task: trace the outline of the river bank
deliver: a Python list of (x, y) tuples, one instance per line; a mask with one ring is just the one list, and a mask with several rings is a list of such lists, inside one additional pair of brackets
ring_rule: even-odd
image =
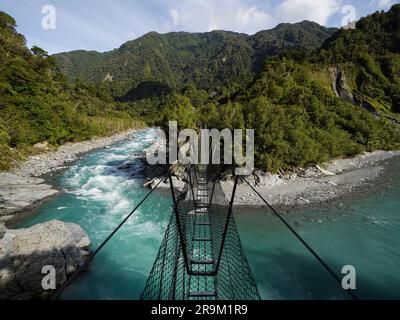
[[(334, 160), (321, 165), (279, 174), (272, 174), (255, 171), (253, 175), (247, 178), (251, 185), (273, 205), (285, 210), (290, 210), (296, 208), (325, 206), (334, 200), (369, 186), (374, 179), (379, 176), (384, 168), (384, 161), (393, 157), (400, 156), (400, 151), (377, 151), (370, 153), (365, 153), (354, 158)], [(42, 176), (67, 167), (85, 153), (98, 148), (103, 148), (124, 140), (138, 130), (133, 129), (110, 137), (99, 138), (84, 142), (70, 143), (62, 146), (56, 150), (30, 157), (9, 172), (0, 172), (0, 236), (4, 233), (7, 225), (11, 225), (25, 216), (33, 209), (61, 191), (46, 182)], [(234, 206), (257, 207), (265, 205), (245, 182), (238, 185)], [(230, 199), (234, 180), (228, 179), (221, 183), (223, 191), (228, 199)], [(145, 184), (152, 185), (150, 176)], [(157, 170), (149, 170), (157, 176)], [(169, 188), (169, 184), (165, 184), (164, 188)], [(149, 168), (145, 166), (146, 173)]]
[[(354, 196), (359, 192), (365, 192), (373, 186), (374, 180), (380, 176), (385, 168), (385, 161), (395, 157), (400, 157), (400, 151), (376, 151), (364, 153), (352, 158), (332, 160), (320, 165), (313, 165), (306, 168), (283, 171), (277, 174), (273, 174), (256, 170), (246, 179), (271, 205), (285, 211), (296, 209), (325, 207), (331, 204), (335, 204), (336, 200), (350, 195)], [(234, 206), (239, 207), (256, 208), (266, 205), (245, 181), (239, 180), (234, 201)], [(234, 183), (233, 173), (225, 172), (221, 182), (222, 189), (228, 201), (230, 200)], [(157, 175), (148, 179), (144, 185), (153, 187), (160, 181), (161, 177)], [(178, 179), (174, 177), (176, 186), (183, 188), (184, 183), (178, 172)], [(156, 141), (148, 150), (152, 152), (159, 147), (160, 143)], [(159, 188), (169, 188), (169, 182), (159, 184)]]
[[(377, 151), (370, 153), (365, 153), (349, 159), (341, 159), (330, 161), (319, 166), (314, 166), (294, 172), (274, 175), (266, 173), (257, 173), (247, 178), (248, 182), (272, 205), (282, 210), (289, 211), (295, 209), (312, 208), (325, 207), (339, 199), (358, 192), (362, 192), (371, 187), (375, 179), (381, 175), (385, 168), (385, 161), (391, 158), (400, 157), (400, 151)], [(234, 205), (240, 207), (257, 207), (264, 206), (264, 203), (245, 182), (240, 182), (237, 187)], [(229, 179), (220, 183), (227, 198), (230, 199), (233, 186), (233, 180)]]
[[(138, 129), (131, 129), (129, 130), (112, 136), (106, 137), (94, 138), (90, 140), (76, 143), (68, 143), (61, 146), (56, 150), (44, 152), (38, 155), (30, 156), (26, 161), (19, 163), (13, 170), (6, 172), (0, 172), (0, 238), (5, 231), (7, 225), (19, 220), (29, 211), (35, 207), (39, 206), (42, 202), (60, 192), (60, 191), (46, 182), (41, 176), (54, 172), (67, 167), (82, 155), (95, 149), (107, 147), (118, 142), (125, 140)], [(41, 148), (45, 149), (47, 144), (42, 144)]]
[[(78, 225), (86, 232), (91, 243), (90, 249), (97, 248), (144, 197), (148, 194), (149, 190), (142, 187), (145, 174), (143, 152), (154, 140), (156, 131), (149, 129), (136, 131), (127, 139), (106, 148), (99, 148), (85, 154), (66, 168), (50, 175), (46, 175), (46, 182), (64, 191), (56, 196), (51, 197), (43, 204), (31, 211), (28, 217), (9, 226), (12, 230), (6, 231), (10, 235), (15, 230), (35, 228), (39, 224), (51, 222), (55, 220)], [(153, 263), (170, 217), (172, 199), (168, 190), (156, 190), (150, 196), (106, 245), (92, 262), (90, 268), (70, 285), (59, 298), (64, 299), (131, 299), (139, 296), (144, 286), (149, 270)]]
[[(298, 211), (285, 217), (299, 232), (305, 233), (308, 241), (340, 271), (342, 265), (349, 264), (356, 266), (360, 273), (359, 284), (366, 296), (373, 298), (392, 295), (398, 292), (398, 277), (395, 278), (399, 258), (395, 255), (398, 244), (398, 186), (399, 162), (392, 153), (379, 152), (348, 160), (339, 160), (330, 164), (337, 169), (327, 167), (325, 172), (337, 170), (336, 176), (364, 168), (367, 172), (376, 165), (384, 167), (377, 177), (363, 184), (373, 188), (363, 196), (354, 191), (343, 206), (336, 205), (319, 210)], [(74, 223), (86, 231), (94, 249), (98, 246), (149, 191), (141, 186), (146, 177), (143, 153), (155, 138), (155, 132), (136, 132), (128, 140), (106, 148), (101, 148), (87, 154), (46, 181), (66, 191), (55, 197), (51, 197), (45, 204), (34, 210), (34, 214), (16, 225), (17, 229), (34, 227), (55, 220)], [(156, 190), (107, 245), (94, 261), (91, 269), (71, 285), (61, 298), (66, 299), (134, 299), (139, 297), (152, 267), (172, 212), (172, 201), (169, 190)], [(235, 209), (237, 223), (247, 256), (263, 299), (341, 298), (340, 294), (328, 293), (324, 276), (299, 246), (277, 219), (265, 214), (265, 210), (252, 209), (247, 207)], [(285, 174), (287, 179), (311, 181), (318, 172), (314, 166), (304, 170)], [(377, 275), (373, 281), (383, 281), (386, 290), (375, 291), (369, 288), (371, 275)], [(268, 175), (256, 172), (258, 185), (274, 182)], [(8, 241), (14, 234), (14, 230), (8, 230), (9, 236), (2, 238)], [(383, 269), (384, 279), (379, 278)], [(59, 230), (58, 224), (51, 230)], [(364, 270), (366, 260), (369, 268)], [(380, 262), (379, 271), (375, 265)], [(35, 229), (28, 232), (30, 236)]]

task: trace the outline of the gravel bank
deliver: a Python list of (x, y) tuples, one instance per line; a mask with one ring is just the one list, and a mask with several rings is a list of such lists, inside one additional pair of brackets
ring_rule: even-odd
[[(384, 152), (386, 151), (375, 151), (377, 152), (363, 154), (351, 159), (343, 159), (331, 161), (322, 165), (318, 168), (308, 168), (307, 170), (284, 177), (277, 175), (267, 175), (262, 179), (248, 178), (249, 181), (263, 197), (274, 206), (282, 210), (289, 210), (307, 207), (312, 207), (325, 206), (336, 199), (346, 196), (353, 192), (362, 190), (362, 188), (368, 186), (376, 178), (381, 174), (384, 169), (384, 161), (393, 157), (400, 157), (400, 151)], [(256, 207), (265, 205), (246, 183), (240, 183), (237, 188), (234, 205), (239, 206)], [(222, 189), (229, 200), (232, 191), (233, 183), (230, 179), (222, 183)]]
[(53, 196), (59, 192), (50, 185), (46, 184), (44, 180), (39, 176), (56, 171), (69, 165), (81, 155), (94, 149), (105, 147), (126, 139), (137, 130), (132, 129), (109, 137), (95, 138), (88, 141), (73, 143), (68, 143), (60, 147), (56, 150), (29, 157), (26, 161), (22, 162), (9, 172), (0, 172), (0, 239), (6, 230), (5, 226), (13, 223), (23, 217), (29, 209), (39, 205), (48, 197)]
[(40, 176), (60, 169), (67, 166), (79, 158), (78, 156), (94, 149), (105, 147), (126, 139), (130, 135), (138, 130), (133, 129), (108, 137), (96, 138), (86, 141), (74, 143), (67, 143), (59, 147), (57, 150), (30, 157), (25, 161), (19, 164), (12, 172), (23, 176)]

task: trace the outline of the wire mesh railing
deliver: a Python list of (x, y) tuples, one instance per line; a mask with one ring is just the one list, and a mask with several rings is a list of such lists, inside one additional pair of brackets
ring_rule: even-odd
[(234, 192), (231, 201), (227, 200), (221, 188), (219, 181), (222, 166), (201, 165), (195, 166), (187, 165), (184, 178), (188, 183), (184, 190), (177, 188), (170, 176), (171, 190), (174, 202), (174, 212), (171, 218), (152, 269), (140, 299), (153, 300), (246, 300), (261, 299), (242, 246), (232, 211)]

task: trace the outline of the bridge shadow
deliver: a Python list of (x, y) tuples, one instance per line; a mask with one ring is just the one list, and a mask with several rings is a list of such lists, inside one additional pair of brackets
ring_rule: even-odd
[[(139, 299), (147, 280), (147, 274), (135, 269), (135, 261), (133, 260), (130, 266), (123, 267), (110, 257), (105, 255), (102, 257), (96, 257), (87, 271), (78, 276), (69, 287), (65, 289), (60, 299), (65, 300), (137, 300)], [(150, 264), (148, 272), (152, 269)]]
[[(276, 251), (266, 253), (265, 250), (256, 250), (253, 248), (246, 248), (246, 253), (250, 256), (257, 256), (256, 261), (249, 260), (257, 284), (262, 297), (262, 299), (277, 299), (302, 300), (306, 299), (315, 300), (333, 300), (352, 299), (312, 256), (306, 256), (283, 249)], [(387, 287), (367, 277), (357, 274), (357, 289), (354, 293), (361, 299), (396, 299)], [(327, 261), (328, 265), (337, 265), (332, 261)], [(342, 276), (339, 269), (337, 273), (340, 278)]]
[[(283, 250), (267, 253), (260, 249), (246, 249), (249, 256), (258, 256), (257, 261), (249, 261), (262, 298), (266, 300), (334, 300), (349, 299), (348, 295), (343, 291), (331, 277), (313, 258)], [(147, 275), (142, 271), (143, 265), (138, 267), (133, 259), (131, 265), (122, 267), (118, 260), (108, 252), (104, 252), (95, 259), (85, 272), (79, 275), (63, 293), (60, 299), (138, 299), (146, 283)], [(17, 277), (9, 277), (8, 283), (3, 280), (0, 300), (7, 299), (48, 299), (53, 291), (44, 291), (40, 284), (44, 276), (41, 271), (44, 265), (53, 265), (56, 270), (58, 289), (65, 280), (66, 272), (65, 266), (67, 261), (69, 276), (74, 272), (80, 263), (77, 259), (78, 254), (76, 247), (63, 247), (62, 251), (58, 249), (43, 251), (37, 251), (27, 255), (10, 256), (0, 259), (0, 270), (7, 269), (14, 273)], [(396, 299), (395, 292), (369, 278), (358, 275), (356, 295), (361, 299)], [(148, 260), (148, 272), (150, 272), (153, 256)], [(21, 262), (18, 268), (14, 268), (16, 259)], [(332, 261), (327, 262), (332, 265)]]

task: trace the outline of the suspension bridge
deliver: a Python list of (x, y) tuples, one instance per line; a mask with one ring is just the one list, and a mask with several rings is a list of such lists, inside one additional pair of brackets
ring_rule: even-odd
[(174, 215), (172, 216), (153, 267), (140, 299), (155, 300), (248, 300), (261, 299), (244, 252), (232, 212), (234, 196), (237, 183), (236, 179), (234, 191), (229, 202), (223, 193), (219, 181), (219, 166), (207, 165), (187, 166), (185, 181), (187, 188), (182, 192), (178, 192), (170, 178), (171, 191), (174, 203)]
[[(183, 190), (175, 186), (170, 172), (158, 182), (154, 188), (143, 198), (112, 232), (91, 254), (77, 270), (56, 292), (52, 299), (57, 299), (78, 275), (82, 273), (97, 254), (157, 188), (161, 182), (169, 180), (170, 188), (173, 201), (173, 212), (170, 219), (154, 263), (140, 298), (144, 300), (260, 300), (260, 295), (255, 282), (242, 245), (240, 239), (233, 213), (233, 206), (237, 184), (240, 179), (252, 189), (289, 230), (293, 234), (336, 281), (341, 287), (341, 280), (330, 267), (290, 225), (262, 196), (244, 177), (235, 176), (234, 184), (230, 199), (227, 199), (222, 190), (220, 182), (222, 173), (225, 168), (221, 165), (203, 165), (186, 165), (182, 180), (186, 183)], [(350, 290), (346, 290), (352, 299), (357, 299), (354, 293)]]

